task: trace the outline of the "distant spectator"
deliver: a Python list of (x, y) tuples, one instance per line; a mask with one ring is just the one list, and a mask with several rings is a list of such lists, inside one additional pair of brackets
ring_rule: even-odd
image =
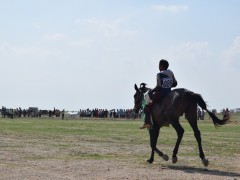
[(223, 111), (223, 118), (225, 118), (229, 116), (230, 114), (230, 112), (228, 108), (225, 108), (227, 109)]
[(204, 120), (205, 113), (203, 109), (202, 111), (201, 118), (201, 120)]
[(201, 120), (202, 114), (201, 110), (200, 109), (199, 107), (197, 111), (198, 116), (197, 119), (200, 120)]
[(62, 115), (62, 119), (64, 119), (65, 111), (63, 108)]
[(41, 117), (42, 113), (42, 111), (40, 109), (38, 112), (38, 117)]

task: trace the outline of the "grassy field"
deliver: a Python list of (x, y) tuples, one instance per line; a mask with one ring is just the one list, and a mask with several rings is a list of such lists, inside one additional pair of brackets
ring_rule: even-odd
[[(130, 162), (137, 165), (143, 163), (150, 156), (149, 138), (147, 130), (139, 130), (138, 127), (142, 124), (142, 120), (122, 120), (118, 119), (114, 120), (106, 119), (77, 119), (73, 120), (49, 119), (4, 119), (0, 118), (0, 154), (0, 165), (14, 167), (20, 164), (15, 161), (28, 161), (49, 160), (54, 161), (99, 160), (116, 160), (124, 162)], [(231, 123), (221, 127), (215, 128), (212, 122), (206, 117), (204, 121), (199, 121), (199, 127), (202, 137), (202, 143), (206, 158), (210, 160), (209, 168), (231, 172), (240, 172), (239, 160), (240, 158), (239, 152), (240, 142), (240, 123), (239, 116), (234, 116)], [(185, 119), (181, 119), (181, 123), (185, 129), (185, 133), (179, 151), (179, 163), (194, 167), (203, 167), (198, 156), (198, 147), (191, 128)], [(160, 149), (171, 157), (173, 148), (177, 137), (173, 127), (162, 127), (158, 143), (159, 150)], [(166, 162), (156, 156), (154, 161), (163, 166), (170, 165), (172, 161)]]

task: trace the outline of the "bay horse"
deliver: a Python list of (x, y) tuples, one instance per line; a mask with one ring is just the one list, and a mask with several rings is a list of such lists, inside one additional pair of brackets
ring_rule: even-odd
[[(154, 160), (154, 151), (166, 161), (169, 159), (167, 155), (162, 153), (156, 146), (157, 142), (159, 136), (160, 128), (166, 125), (171, 124), (175, 130), (177, 134), (177, 140), (173, 152), (172, 159), (172, 163), (176, 163), (178, 159), (177, 158), (178, 149), (182, 139), (184, 132), (184, 130), (179, 121), (180, 115), (181, 117), (184, 113), (187, 120), (194, 131), (194, 135), (198, 144), (199, 152), (199, 156), (201, 159), (204, 166), (208, 166), (209, 162), (205, 157), (202, 147), (201, 138), (201, 134), (198, 127), (197, 122), (197, 106), (199, 106), (208, 113), (211, 118), (214, 125), (219, 126), (223, 125), (227, 123), (230, 117), (227, 117), (221, 120), (213, 113), (208, 110), (205, 102), (200, 94), (195, 93), (183, 88), (173, 90), (168, 94), (163, 97), (160, 102), (158, 101), (152, 103), (151, 110), (152, 122), (152, 126), (149, 130), (151, 151), (151, 155), (147, 162), (151, 164)], [(136, 91), (134, 95), (134, 108), (136, 114), (142, 107), (142, 102), (145, 94), (150, 88), (145, 87), (146, 83), (142, 83), (139, 89), (135, 83), (135, 87), (134, 85)]]

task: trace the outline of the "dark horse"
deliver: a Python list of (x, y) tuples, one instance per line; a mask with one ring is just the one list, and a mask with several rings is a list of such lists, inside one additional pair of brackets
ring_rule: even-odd
[[(153, 102), (151, 109), (152, 119), (152, 128), (149, 129), (150, 139), (150, 145), (152, 150), (150, 158), (147, 162), (152, 163), (154, 160), (154, 151), (165, 160), (168, 161), (168, 155), (164, 154), (156, 147), (158, 136), (159, 136), (160, 128), (170, 123), (176, 131), (178, 137), (174, 149), (173, 148), (172, 162), (175, 163), (177, 162), (177, 155), (180, 143), (184, 134), (184, 130), (179, 121), (179, 117), (185, 114), (185, 116), (188, 121), (194, 132), (194, 135), (197, 141), (199, 150), (199, 155), (203, 162), (204, 166), (208, 166), (208, 161), (205, 157), (202, 147), (201, 138), (201, 134), (198, 128), (197, 121), (197, 107), (198, 105), (203, 109), (207, 111), (213, 122), (214, 126), (220, 126), (226, 124), (229, 119), (229, 117), (222, 120), (218, 119), (215, 114), (209, 111), (205, 102), (200, 94), (197, 94), (186, 89), (174, 89), (168, 94), (162, 98), (161, 102)], [(142, 102), (144, 95), (149, 89), (141, 85), (139, 89), (135, 83), (135, 88), (136, 92), (134, 96), (134, 109), (137, 114), (142, 106)]]

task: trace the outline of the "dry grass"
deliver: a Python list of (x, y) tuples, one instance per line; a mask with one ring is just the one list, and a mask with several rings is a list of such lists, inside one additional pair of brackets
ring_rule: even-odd
[[(177, 179), (240, 179), (240, 167), (239, 163), (240, 159), (239, 151), (240, 143), (239, 139), (240, 135), (240, 125), (238, 121), (216, 129), (209, 120), (199, 121), (199, 127), (201, 131), (204, 151), (210, 162), (208, 169), (204, 168), (198, 155), (198, 148), (192, 131), (186, 120), (181, 120), (185, 130), (183, 140), (179, 150), (179, 161), (173, 165), (171, 161), (166, 162), (156, 155), (155, 162), (151, 165), (147, 164), (145, 160), (149, 157), (150, 153), (148, 132), (145, 130), (139, 130), (140, 121), (132, 120), (91, 120), (87, 119), (75, 120), (39, 119), (18, 119), (14, 120), (4, 119), (0, 119), (1, 126), (0, 129), (0, 173), (4, 179)], [(159, 148), (171, 157), (173, 147), (176, 140), (176, 134), (172, 127), (163, 127), (161, 131), (158, 143)]]

